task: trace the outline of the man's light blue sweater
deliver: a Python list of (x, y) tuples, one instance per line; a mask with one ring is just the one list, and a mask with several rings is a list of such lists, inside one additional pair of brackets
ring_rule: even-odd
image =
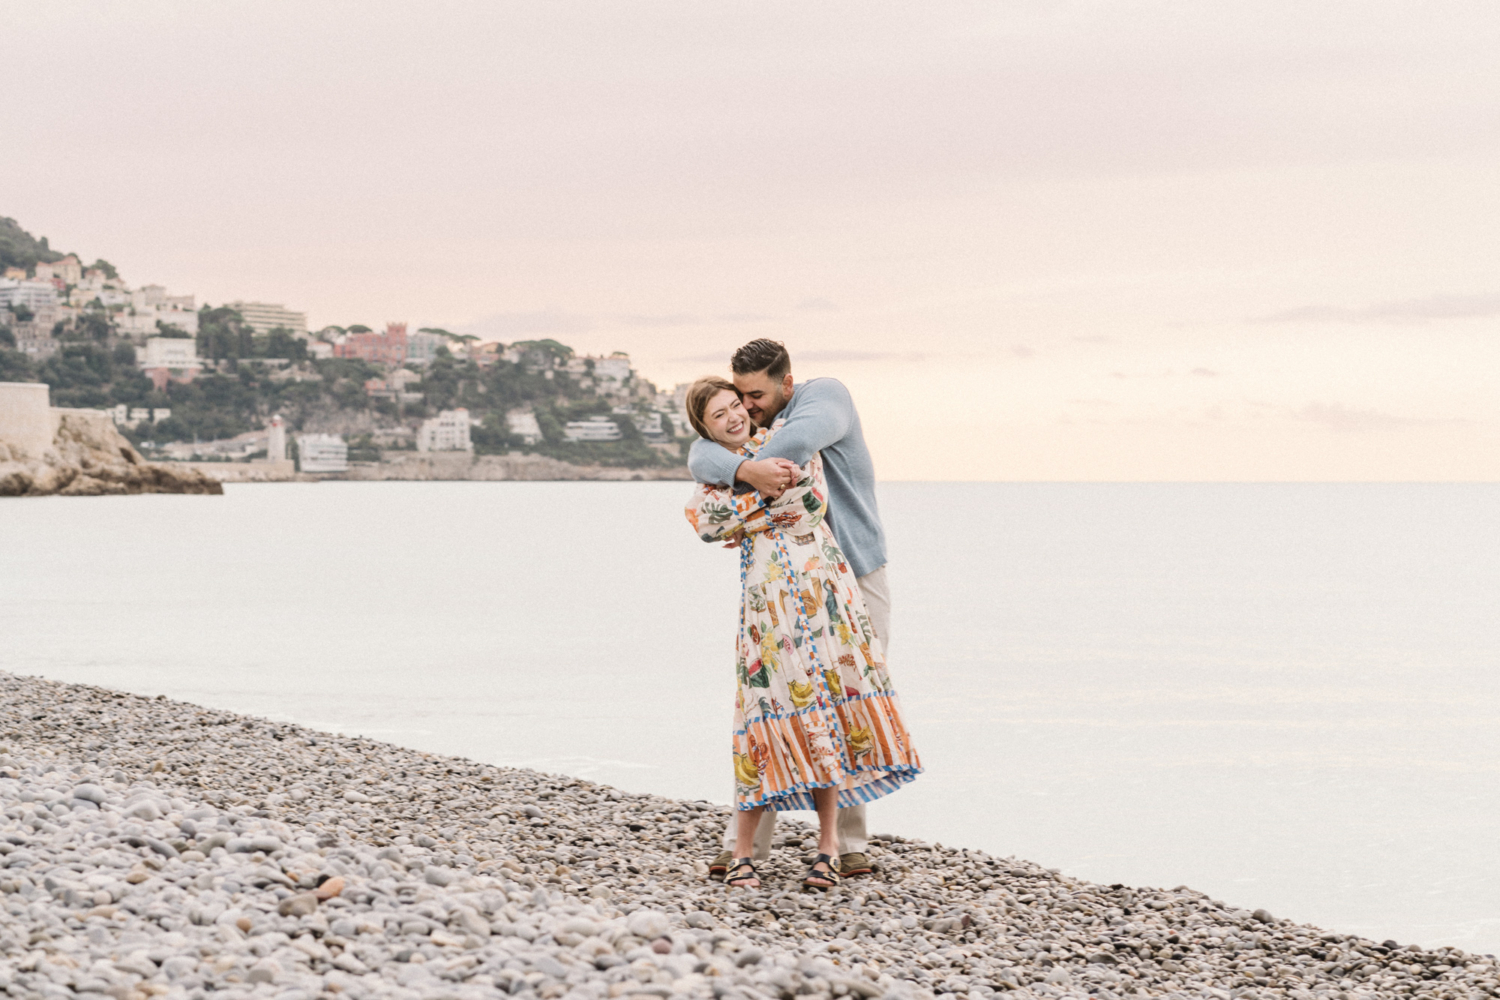
[[(885, 538), (875, 498), (873, 463), (863, 437), (859, 417), (847, 388), (833, 378), (819, 378), (795, 385), (789, 401), (781, 414), (786, 420), (759, 455), (760, 459), (783, 458), (803, 466), (814, 453), (821, 452), (830, 495), (826, 520), (857, 578), (867, 575), (887, 563)], [(744, 458), (715, 443), (701, 438), (691, 446), (688, 466), (699, 483), (745, 486), (735, 482), (735, 472)]]

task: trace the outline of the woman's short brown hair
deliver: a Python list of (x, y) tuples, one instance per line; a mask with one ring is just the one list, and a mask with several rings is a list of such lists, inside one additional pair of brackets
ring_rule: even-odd
[(716, 376), (705, 376), (694, 381), (687, 391), (685, 405), (689, 421), (696, 432), (705, 440), (713, 440), (704, 421), (704, 413), (710, 399), (725, 390), (738, 394), (736, 387), (726, 379)]

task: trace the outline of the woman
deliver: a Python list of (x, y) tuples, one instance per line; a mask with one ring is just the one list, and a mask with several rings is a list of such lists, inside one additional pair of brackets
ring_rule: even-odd
[[(750, 888), (760, 885), (751, 856), (755, 828), (764, 810), (817, 809), (820, 827), (818, 856), (802, 882), (807, 888), (826, 889), (838, 883), (836, 808), (883, 797), (922, 771), (857, 584), (824, 519), (827, 494), (820, 455), (797, 471), (796, 483), (777, 497), (735, 493), (724, 487), (698, 486), (686, 510), (688, 520), (706, 543), (740, 539), (742, 596), (736, 663), (738, 680), (733, 755), (738, 816), (734, 857), (725, 884)], [(689, 420), (700, 435), (752, 460), (781, 424), (756, 430), (732, 384), (717, 377), (695, 381), (686, 399)]]

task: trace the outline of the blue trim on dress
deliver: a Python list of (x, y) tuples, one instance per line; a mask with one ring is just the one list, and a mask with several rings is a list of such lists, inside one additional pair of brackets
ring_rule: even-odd
[[(909, 765), (862, 766), (849, 773), (864, 771), (890, 771), (886, 776), (851, 789), (840, 789), (837, 798), (837, 808), (847, 808), (877, 800), (897, 790), (903, 785), (912, 781), (922, 772), (922, 768)], [(816, 804), (810, 790), (837, 787), (840, 783), (809, 783), (798, 784), (789, 790), (770, 797), (762, 796), (758, 800), (736, 803), (737, 811), (745, 811), (765, 807), (773, 811), (816, 810)]]

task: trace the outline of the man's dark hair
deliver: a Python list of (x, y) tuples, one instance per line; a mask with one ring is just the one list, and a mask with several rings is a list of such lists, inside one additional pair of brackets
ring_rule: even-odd
[(790, 357), (783, 343), (762, 338), (751, 341), (737, 350), (731, 360), (731, 368), (734, 374), (743, 375), (764, 371), (772, 381), (782, 380), (790, 370)]

